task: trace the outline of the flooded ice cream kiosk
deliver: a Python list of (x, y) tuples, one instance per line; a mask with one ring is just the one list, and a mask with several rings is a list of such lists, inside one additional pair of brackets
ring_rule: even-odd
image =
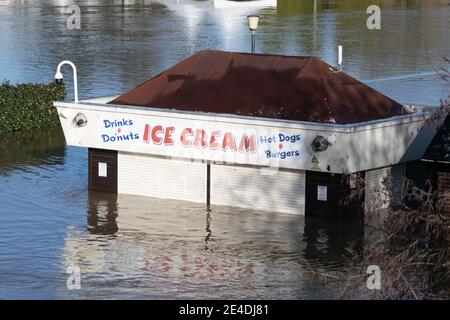
[(135, 88), (119, 96), (70, 102), (55, 102), (68, 146), (89, 147), (89, 189), (94, 190), (197, 202), (209, 205), (221, 205), (284, 213), (341, 216), (347, 214), (350, 208), (361, 208), (362, 197), (346, 202), (354, 187), (352, 180), (343, 177), (364, 177), (366, 191), (381, 182), (380, 177), (388, 172), (401, 172), (402, 163), (420, 159), (446, 114), (439, 108), (422, 106), (402, 105), (315, 57), (289, 56), (239, 53), (207, 50), (198, 52)]

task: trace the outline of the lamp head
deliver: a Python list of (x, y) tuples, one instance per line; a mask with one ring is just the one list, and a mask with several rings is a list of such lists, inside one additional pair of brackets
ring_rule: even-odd
[(248, 17), (247, 15), (248, 22), (248, 26), (251, 31), (255, 31), (258, 27), (259, 23), (259, 18), (261, 18), (257, 15), (249, 15)]
[(63, 76), (61, 72), (59, 71), (57, 71), (55, 75), (55, 81), (57, 84), (61, 84), (63, 81)]

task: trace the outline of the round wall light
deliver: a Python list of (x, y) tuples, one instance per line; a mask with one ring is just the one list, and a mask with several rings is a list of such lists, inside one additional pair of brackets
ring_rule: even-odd
[(79, 127), (84, 127), (87, 123), (87, 118), (83, 113), (79, 113), (75, 116), (74, 120), (75, 124)]

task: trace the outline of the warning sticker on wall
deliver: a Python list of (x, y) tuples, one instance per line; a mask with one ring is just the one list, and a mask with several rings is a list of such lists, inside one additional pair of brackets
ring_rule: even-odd
[(322, 201), (327, 201), (327, 186), (323, 186), (319, 185), (317, 187), (317, 200)]
[(99, 162), (98, 165), (98, 176), (101, 177), (107, 177), (107, 163), (101, 162)]
[(320, 163), (317, 157), (316, 156), (315, 154), (312, 158), (311, 163), (311, 170), (316, 171), (321, 171), (321, 168), (319, 166)]

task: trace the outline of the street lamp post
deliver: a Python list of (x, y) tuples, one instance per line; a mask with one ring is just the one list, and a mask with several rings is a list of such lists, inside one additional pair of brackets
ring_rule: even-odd
[(256, 40), (256, 29), (258, 28), (259, 20), (259, 16), (257, 15), (250, 15), (248, 16), (247, 17), (249, 30), (251, 31), (251, 52), (254, 53), (255, 53)]
[(63, 76), (61, 72), (61, 67), (66, 64), (70, 65), (71, 66), (73, 70), (74, 86), (74, 97), (75, 103), (78, 103), (78, 93), (77, 74), (77, 70), (75, 65), (70, 61), (64, 60), (66, 61), (62, 61), (57, 67), (57, 70), (55, 76), (55, 80), (57, 83), (61, 83), (63, 80)]

